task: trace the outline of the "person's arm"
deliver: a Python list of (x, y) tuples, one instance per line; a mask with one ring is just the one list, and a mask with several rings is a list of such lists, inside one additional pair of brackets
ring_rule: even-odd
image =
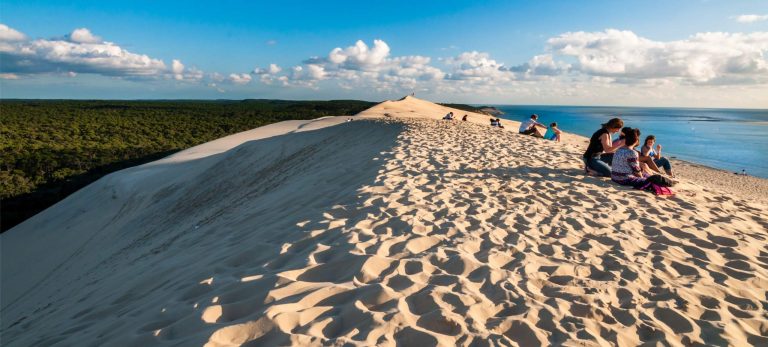
[(640, 167), (639, 162), (639, 156), (637, 152), (633, 151), (632, 151), (630, 155), (627, 159), (628, 163), (630, 167), (633, 171), (633, 174), (638, 177), (643, 177), (642, 170)]
[(655, 156), (656, 159), (661, 159), (662, 155), (661, 154), (662, 146), (659, 144), (657, 144)]
[(608, 134), (603, 134), (601, 137), (601, 141), (603, 148), (603, 152), (608, 153), (613, 153), (619, 148), (624, 145), (624, 141), (620, 141), (615, 145), (612, 144), (610, 135)]
[(645, 146), (642, 146), (641, 149), (641, 155), (644, 156), (648, 156), (650, 151), (650, 148)]
[(562, 134), (561, 133), (561, 131), (557, 128), (552, 128), (553, 132), (558, 135)]

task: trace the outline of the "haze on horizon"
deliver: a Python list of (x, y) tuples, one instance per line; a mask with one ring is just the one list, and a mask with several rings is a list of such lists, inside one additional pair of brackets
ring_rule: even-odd
[(471, 1), (389, 2), (385, 4), (357, 4), (338, 1), (308, 4), (296, 1), (262, 4), (156, 2), (142, 1), (94, 4), (82, 1), (45, 1), (32, 3), (12, 0), (4, 1), (0, 23), (0, 98), (144, 99), (242, 99), (246, 98), (383, 100), (415, 92), (419, 97), (432, 100), (483, 104), (525, 104), (768, 108), (768, 3), (760, 1), (694, 1), (676, 2), (650, 1), (573, 3), (560, 1), (524, 2), (487, 1), (480, 4)]

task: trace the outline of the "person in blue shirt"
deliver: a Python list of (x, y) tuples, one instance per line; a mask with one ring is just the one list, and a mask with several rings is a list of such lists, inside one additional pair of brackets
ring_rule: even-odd
[(662, 146), (659, 144), (656, 145), (656, 149), (654, 150), (655, 139), (656, 139), (654, 135), (650, 135), (646, 137), (646, 138), (640, 152), (641, 156), (646, 157), (650, 157), (657, 167), (663, 167), (667, 175), (674, 177), (672, 170), (670, 161), (661, 155)]
[(544, 139), (551, 140), (558, 142), (562, 141), (561, 140), (561, 131), (558, 127), (556, 122), (552, 122), (544, 135)]

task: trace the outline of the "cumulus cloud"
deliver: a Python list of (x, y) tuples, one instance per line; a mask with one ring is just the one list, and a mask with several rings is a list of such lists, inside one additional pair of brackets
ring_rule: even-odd
[(101, 38), (92, 34), (89, 29), (85, 28), (79, 28), (72, 31), (67, 37), (71, 42), (80, 43), (98, 43), (103, 42)]
[(0, 24), (0, 41), (5, 42), (9, 42), (20, 41), (27, 40), (26, 35), (18, 31), (3, 24)]
[(759, 32), (747, 34), (737, 33), (699, 33), (684, 40), (663, 42), (643, 38), (630, 31), (609, 29), (602, 32), (568, 32), (547, 41), (550, 50), (555, 54), (575, 58), (577, 62), (572, 69), (588, 75), (632, 79), (650, 79), (669, 78), (691, 83), (758, 83), (768, 81), (768, 62), (765, 54), (768, 49), (768, 32)]
[(501, 80), (507, 80), (511, 77), (503, 63), (500, 63), (490, 57), (491, 54), (476, 51), (464, 52), (455, 57), (448, 58), (444, 60), (445, 64), (453, 69), (447, 79), (464, 80), (478, 80), (482, 81)]
[(133, 53), (112, 42), (104, 41), (101, 37), (94, 35), (88, 28), (77, 28), (69, 34), (59, 38), (29, 40), (25, 34), (0, 23), (0, 58), (2, 62), (2, 73), (15, 76), (35, 74), (54, 74), (73, 77), (80, 73), (94, 74), (131, 79), (161, 79), (172, 78), (179, 81), (201, 81), (205, 73), (193, 67), (188, 69), (179, 59), (173, 59), (170, 68), (161, 60), (142, 54)]
[(523, 79), (528, 79), (535, 78), (539, 76), (555, 76), (562, 75), (568, 72), (571, 66), (569, 63), (556, 60), (552, 54), (542, 54), (540, 55), (536, 55), (527, 62), (523, 64), (509, 68), (509, 70), (519, 73), (518, 78)]
[(752, 23), (757, 22), (764, 21), (768, 20), (768, 15), (761, 15), (749, 14), (747, 15), (740, 15), (735, 17), (736, 21), (742, 23)]
[(254, 69), (252, 73), (256, 75), (263, 75), (267, 74), (274, 75), (282, 71), (282, 68), (276, 64), (275, 65), (274, 63), (265, 68), (258, 68)]
[(183, 74), (185, 66), (181, 62), (180, 60), (174, 59), (172, 62), (172, 69), (173, 75), (176, 80), (183, 80), (184, 77)]
[(328, 59), (331, 63), (336, 64), (345, 69), (356, 70), (373, 70), (378, 69), (390, 54), (390, 47), (382, 40), (374, 40), (374, 44), (371, 48), (361, 40), (358, 40), (355, 45), (344, 48), (335, 48), (328, 54)]
[(251, 75), (246, 73), (238, 74), (233, 73), (229, 75), (228, 79), (231, 83), (239, 85), (244, 85), (250, 83), (252, 79)]

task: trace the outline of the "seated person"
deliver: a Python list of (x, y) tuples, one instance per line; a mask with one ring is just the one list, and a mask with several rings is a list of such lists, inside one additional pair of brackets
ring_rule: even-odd
[(503, 129), (504, 127), (501, 123), (501, 122), (500, 118), (496, 118), (496, 123), (498, 127)]
[(558, 128), (556, 122), (552, 122), (547, 130), (544, 136), (544, 139), (551, 140), (558, 142), (560, 142), (561, 138), (561, 132)]
[(601, 128), (594, 132), (589, 141), (588, 147), (583, 155), (583, 159), (585, 166), (585, 173), (607, 177), (611, 177), (611, 169), (610, 162), (605, 160), (601, 156), (602, 154), (615, 152), (620, 146), (613, 146), (611, 139), (611, 135), (620, 131), (623, 126), (623, 121), (619, 118), (613, 118), (606, 123), (602, 124)]
[[(634, 130), (630, 127), (623, 127), (620, 132), (618, 138), (612, 141), (612, 147), (618, 148), (624, 145), (625, 132), (630, 131)], [(614, 153), (605, 153), (601, 155), (601, 160), (608, 163), (611, 163), (613, 158)]]
[(449, 113), (445, 115), (442, 119), (445, 120), (453, 120), (453, 112), (449, 112)]
[(667, 178), (660, 175), (650, 175), (641, 170), (639, 160), (639, 153), (634, 149), (639, 143), (639, 132), (636, 128), (634, 131), (628, 131), (625, 135), (625, 144), (615, 151), (611, 167), (611, 179), (618, 184), (632, 186), (635, 188), (639, 188), (643, 186), (647, 183), (652, 183), (663, 186), (673, 186), (675, 182)]
[(490, 125), (493, 127), (497, 127), (499, 124), (497, 120), (498, 119), (491, 118), (490, 121)]
[(462, 121), (467, 121), (468, 115), (466, 114), (462, 117)]
[(669, 160), (661, 155), (662, 146), (659, 144), (656, 145), (656, 150), (654, 150), (653, 146), (655, 142), (655, 135), (650, 135), (645, 138), (644, 144), (641, 148), (640, 152), (641, 156), (650, 157), (653, 162), (659, 167), (663, 167), (667, 175), (674, 177), (671, 167), (671, 164)]
[(529, 135), (536, 137), (542, 138), (543, 136), (538, 132), (536, 128), (537, 126), (545, 128), (547, 127), (543, 124), (538, 122), (538, 115), (534, 114), (530, 116), (530, 119), (523, 122), (521, 124), (519, 131), (520, 134)]
[[(641, 154), (639, 158), (640, 165), (644, 172), (647, 172), (652, 174), (657, 173), (661, 173), (658, 167), (655, 163), (651, 157), (645, 156)], [(625, 137), (627, 133), (632, 131), (636, 132), (638, 137), (641, 135), (639, 129), (634, 129), (630, 127), (625, 127), (621, 129), (620, 134), (618, 138), (612, 142), (612, 147), (620, 147), (624, 145)], [(614, 153), (606, 153), (601, 155), (601, 160), (608, 163), (612, 162), (613, 157)]]

